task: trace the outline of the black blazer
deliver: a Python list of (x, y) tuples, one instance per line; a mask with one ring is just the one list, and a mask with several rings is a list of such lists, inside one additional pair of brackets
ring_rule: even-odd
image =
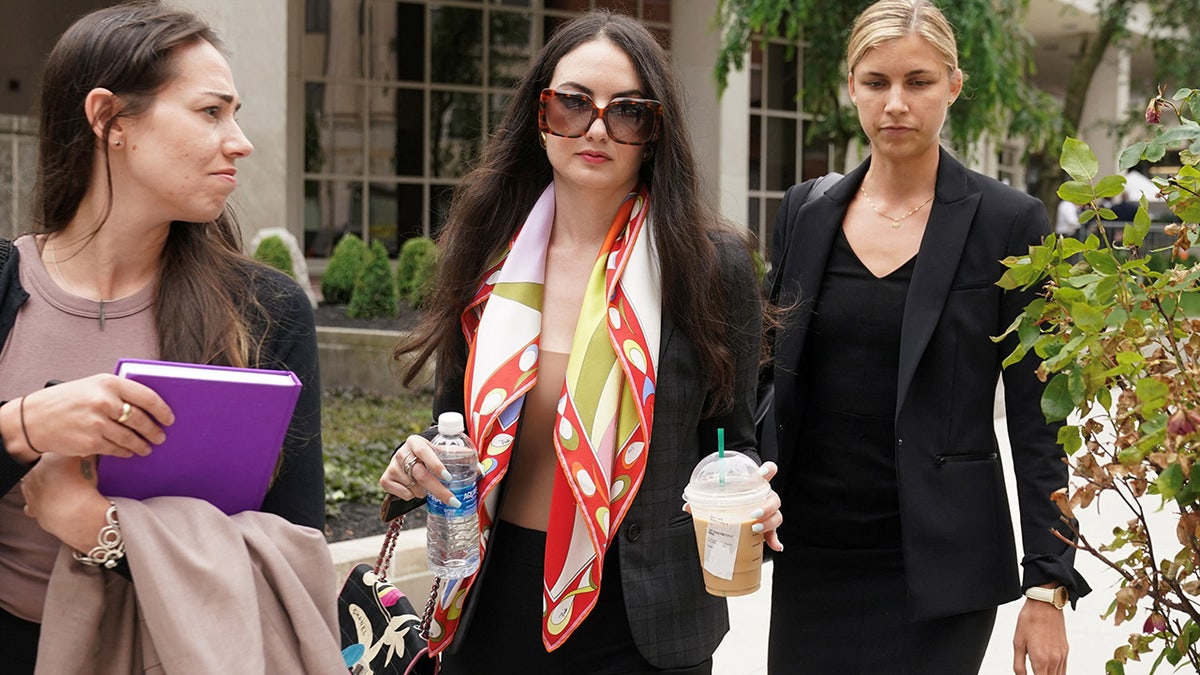
[[(644, 658), (657, 668), (670, 669), (693, 666), (711, 657), (729, 627), (726, 601), (705, 591), (691, 515), (683, 511), (682, 493), (698, 460), (716, 451), (717, 428), (724, 428), (726, 449), (739, 451), (758, 461), (754, 437), (755, 388), (761, 350), (761, 295), (745, 244), (733, 236), (716, 237), (726, 296), (724, 306), (712, 308), (728, 319), (730, 328), (729, 343), (735, 370), (734, 408), (706, 419), (708, 375), (701, 371), (692, 341), (664, 310), (662, 321), (655, 408), (645, 477), (616, 535), (616, 544), (626, 611), (636, 646)], [(464, 408), (463, 377), (444, 380), (434, 403), (435, 413)], [(467, 599), (461, 623), (449, 650), (470, 649), (469, 627), (474, 611), (474, 589)], [(489, 559), (486, 553), (476, 585), (485, 583)]]
[[(1041, 201), (966, 168), (943, 150), (940, 155), (935, 198), (917, 257), (903, 315), (894, 438), (902, 525), (902, 543), (910, 605), (915, 619), (940, 617), (999, 605), (1020, 596), (1014, 539), (993, 418), (994, 393), (1002, 373), (1025, 552), (1025, 587), (1057, 579), (1071, 586), (1073, 550), (1052, 535), (1052, 527), (1068, 533), (1048, 495), (1068, 482), (1063, 452), (1055, 441), (1059, 424), (1048, 424), (1039, 409), (1043, 386), (1034, 375), (1038, 361), (1034, 355), (1002, 371), (1001, 362), (1012, 350), (1013, 342), (992, 343), (1034, 297), (1034, 290), (1006, 292), (994, 284), (1005, 271), (999, 260), (1024, 253), (1051, 231)], [(787, 472), (802, 466), (805, 448), (797, 446), (797, 425), (806, 404), (796, 377), (814, 301), (819, 290), (832, 242), (870, 164), (870, 158), (810, 204), (803, 204), (813, 180), (789, 189), (778, 213), (773, 246), (772, 298), (786, 307), (795, 305), (775, 339), (775, 432), (780, 469), (776, 490), (784, 495)], [(805, 514), (789, 511), (789, 522), (804, 523)]]

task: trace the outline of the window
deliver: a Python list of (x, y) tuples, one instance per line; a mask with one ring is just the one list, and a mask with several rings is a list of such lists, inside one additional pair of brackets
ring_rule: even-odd
[(393, 256), (409, 237), (434, 234), (444, 222), (452, 189), (475, 164), (526, 66), (552, 30), (575, 15), (594, 8), (604, 8), (642, 18), (665, 46), (669, 46), (670, 0), (338, 0), (307, 0), (301, 57), (305, 96), (304, 139), (305, 250), (309, 257), (328, 257), (338, 238), (351, 231), (368, 241), (381, 240)]
[(804, 110), (802, 98), (802, 45), (789, 47), (786, 41), (754, 39), (750, 45), (750, 72), (749, 131), (750, 137), (747, 226), (757, 235), (761, 253), (769, 252), (774, 220), (786, 189), (797, 182), (822, 175), (829, 170), (829, 152), (826, 144), (806, 142), (805, 133), (815, 117)]

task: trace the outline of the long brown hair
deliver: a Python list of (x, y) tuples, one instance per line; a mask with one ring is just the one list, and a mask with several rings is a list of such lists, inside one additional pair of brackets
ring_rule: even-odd
[[(442, 261), (428, 311), (416, 329), (395, 348), (395, 358), (413, 354), (413, 362), (404, 370), (404, 382), (409, 385), (436, 354), (440, 381), (461, 374), (457, 344), (461, 345), (461, 314), (477, 290), (488, 265), (502, 254), (545, 187), (552, 181), (552, 168), (538, 140), (537, 111), (540, 91), (547, 86), (560, 59), (580, 45), (603, 37), (629, 55), (646, 96), (663, 104), (662, 132), (641, 168), (640, 180), (651, 188), (650, 215), (654, 223), (654, 246), (661, 272), (664, 310), (691, 340), (698, 354), (701, 370), (709, 377), (710, 413), (732, 404), (734, 381), (733, 359), (726, 341), (730, 333), (715, 234), (739, 231), (716, 216), (700, 188), (697, 167), (685, 121), (684, 104), (665, 53), (645, 27), (627, 16), (594, 10), (563, 25), (537, 54), (515, 91), (504, 117), (490, 138), (480, 163), (455, 190), (446, 225), (439, 238)], [(721, 237), (726, 242), (740, 235)]]
[[(92, 12), (79, 19), (61, 36), (48, 58), (41, 86), (39, 156), (33, 200), (35, 232), (49, 234), (64, 230), (76, 215), (93, 177), (93, 162), (99, 148), (108, 167), (108, 136), (115, 117), (108, 119), (99, 143), (83, 111), (85, 98), (93, 88), (103, 87), (120, 96), (125, 105), (116, 116), (137, 117), (152, 107), (155, 95), (176, 75), (176, 48), (204, 41), (219, 49), (221, 45), (214, 31), (196, 15), (151, 1), (132, 2)], [(241, 234), (229, 206), (213, 221), (205, 223), (172, 222), (162, 255), (160, 277), (154, 308), (161, 357), (173, 360), (243, 366), (257, 363), (259, 345), (254, 344), (247, 312), (266, 318), (266, 314), (245, 305), (257, 303), (246, 292), (248, 276), (255, 273), (256, 265), (241, 253)], [(106, 170), (108, 197), (105, 211), (91, 237), (99, 230), (112, 207), (112, 179)]]

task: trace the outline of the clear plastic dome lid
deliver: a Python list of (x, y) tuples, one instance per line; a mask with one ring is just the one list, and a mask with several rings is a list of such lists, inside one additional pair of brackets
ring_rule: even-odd
[(693, 470), (690, 481), (684, 491), (684, 498), (689, 502), (719, 503), (723, 505), (758, 504), (770, 493), (770, 485), (758, 472), (760, 467), (749, 457), (737, 451), (725, 451), (723, 458), (717, 453), (712, 453), (701, 460)]

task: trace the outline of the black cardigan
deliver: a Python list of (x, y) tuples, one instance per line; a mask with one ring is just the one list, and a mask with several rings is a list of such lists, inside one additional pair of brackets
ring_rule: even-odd
[[(259, 301), (267, 316), (252, 314), (252, 323), (256, 329), (268, 331), (258, 367), (292, 370), (304, 384), (283, 447), (283, 461), (260, 510), (278, 515), (293, 523), (323, 530), (325, 520), (323, 459), (321, 439), (321, 391), (319, 382), (316, 334), (312, 310), (307, 297), (293, 280), (280, 272), (256, 265), (248, 269), (249, 291)], [(21, 307), (29, 296), (19, 280), (19, 255), (14, 246), (6, 263), (0, 269), (0, 346), (6, 342)], [(4, 448), (0, 438), (0, 493), (7, 494), (31, 468), (15, 460)]]

